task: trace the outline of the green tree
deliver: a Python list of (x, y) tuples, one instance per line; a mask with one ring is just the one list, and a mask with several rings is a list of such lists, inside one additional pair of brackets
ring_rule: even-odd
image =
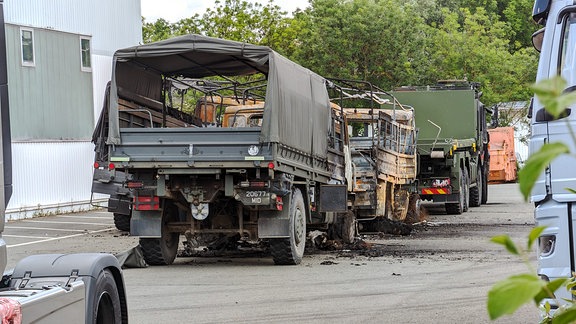
[(510, 36), (511, 50), (515, 51), (524, 48), (532, 48), (531, 36), (539, 27), (533, 20), (531, 17), (533, 2), (532, 0), (507, 0), (505, 9), (502, 11), (504, 21), (509, 25), (512, 32)]
[(169, 38), (173, 36), (172, 25), (167, 21), (161, 18), (151, 23), (146, 22), (145, 18), (143, 16), (142, 21), (142, 29), (143, 39), (144, 43), (148, 43), (157, 41)]
[(300, 31), (301, 24), (290, 16), (271, 0), (265, 5), (239, 0), (226, 0), (222, 2), (217, 0), (213, 8), (209, 8), (202, 14), (195, 14), (191, 17), (185, 18), (173, 24), (169, 23), (162, 18), (152, 23), (143, 22), (143, 38), (146, 43), (176, 36), (194, 33), (212, 37), (223, 38), (255, 44), (268, 46), (284, 54), (289, 54), (295, 51), (296, 43), (296, 36)]
[(299, 47), (293, 58), (303, 65), (312, 68), (322, 75), (370, 81), (388, 89), (391, 85), (406, 82), (417, 82), (422, 74), (415, 70), (413, 66), (419, 66), (421, 58), (418, 48), (422, 43), (420, 30), (423, 26), (423, 21), (414, 11), (412, 5), (402, 5), (399, 1), (391, 0), (380, 1), (370, 0), (313, 0), (310, 7), (304, 13), (303, 17), (295, 17), (304, 23), (298, 39)]
[[(507, 36), (507, 25), (500, 21), (494, 21), (484, 9), (476, 7), (476, 12), (472, 13), (469, 9), (464, 8), (457, 12), (451, 12), (446, 8), (442, 10), (443, 22), (436, 28), (428, 29), (429, 34), (430, 62), (425, 73), (431, 77), (465, 79), (481, 83), (484, 94), (483, 101), (489, 105), (500, 102), (527, 100), (532, 96), (528, 86), (534, 80), (537, 64), (537, 57), (533, 50), (521, 49), (512, 54), (509, 50), (509, 40)], [(464, 17), (463, 23), (458, 22), (460, 16)]]

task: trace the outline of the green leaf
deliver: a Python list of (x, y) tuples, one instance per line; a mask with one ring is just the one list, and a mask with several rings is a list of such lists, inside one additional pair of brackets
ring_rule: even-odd
[(551, 306), (549, 302), (547, 301), (546, 301), (544, 306), (546, 315), (549, 315), (551, 310)]
[(539, 226), (534, 228), (533, 228), (529, 234), (527, 248), (527, 250), (530, 250), (533, 244), (539, 237), (541, 233), (545, 230), (546, 226)]
[(567, 84), (565, 80), (560, 76), (556, 76), (552, 78), (540, 81), (532, 87), (536, 95), (549, 113), (556, 117), (560, 116), (570, 104), (576, 102), (576, 93), (573, 92), (562, 94)]
[(508, 235), (498, 235), (500, 236), (495, 236), (491, 238), (491, 241), (498, 244), (505, 246), (507, 250), (511, 253), (515, 255), (519, 255), (519, 252), (514, 242), (512, 241)]
[(524, 167), (519, 171), (518, 176), (521, 192), (523, 195), (525, 200), (527, 200), (537, 179), (541, 175), (544, 170), (550, 163), (553, 160), (560, 155), (569, 152), (569, 148), (563, 143), (555, 142), (557, 143), (547, 143), (542, 146), (540, 150), (530, 156), (526, 162)]
[(571, 193), (576, 194), (576, 190), (569, 188), (564, 188), (565, 190)]
[(520, 274), (508, 278), (495, 284), (488, 293), (488, 297), (487, 306), (490, 319), (493, 320), (506, 314), (513, 314), (518, 308), (532, 300), (541, 290), (544, 284), (544, 282), (535, 275), (531, 274)]
[(544, 299), (547, 298), (555, 298), (554, 293), (557, 289), (561, 287), (568, 279), (566, 278), (559, 278), (561, 279), (556, 279), (550, 282), (547, 282), (545, 286), (542, 287), (542, 289), (534, 298), (535, 303), (538, 304)]
[(554, 315), (554, 317), (552, 323), (557, 324), (565, 324), (574, 323), (575, 320), (576, 322), (576, 305), (572, 304), (570, 307), (563, 309), (558, 310)]
[(549, 111), (551, 114), (557, 117), (561, 115), (565, 110), (566, 108), (576, 102), (576, 92), (570, 92), (565, 94), (564, 94), (557, 98), (557, 106), (555, 111)]
[(566, 289), (572, 292), (572, 294), (575, 294), (576, 292), (573, 288), (576, 286), (576, 280), (575, 282), (573, 277), (567, 284), (566, 287)]

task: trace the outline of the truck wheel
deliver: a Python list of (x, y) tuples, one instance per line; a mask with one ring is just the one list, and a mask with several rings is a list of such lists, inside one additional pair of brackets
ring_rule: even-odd
[(350, 211), (346, 213), (337, 213), (335, 219), (334, 223), (330, 225), (329, 231), (329, 235), (330, 239), (335, 240), (342, 240), (343, 242), (348, 244), (353, 243), (356, 235), (356, 218), (353, 212)]
[(122, 323), (121, 304), (118, 290), (113, 276), (109, 269), (103, 269), (96, 280), (93, 303), (90, 308), (92, 313), (92, 323), (95, 324)]
[(116, 228), (121, 231), (125, 231), (129, 232), (130, 230), (130, 223), (131, 215), (127, 215), (116, 213), (114, 213), (114, 223)]
[(478, 177), (477, 182), (475, 187), (471, 187), (469, 193), (470, 191), (470, 206), (473, 207), (478, 207), (481, 205), (483, 188), (483, 177), (481, 172), (479, 169), (478, 173)]
[(481, 202), (482, 204), (486, 204), (487, 203), (488, 195), (488, 172), (483, 172), (482, 174), (483, 178), (482, 189), (482, 195)]
[(445, 206), (447, 214), (452, 214), (459, 215), (463, 213), (465, 204), (466, 196), (465, 192), (466, 184), (464, 176), (464, 172), (462, 172), (460, 182), (459, 201), (456, 203), (446, 203)]
[(162, 213), (161, 236), (160, 238), (140, 238), (140, 243), (145, 261), (150, 265), (167, 265), (172, 264), (177, 254), (180, 233), (169, 232), (167, 225), (170, 222), (178, 220), (178, 208), (173, 204), (167, 201), (166, 201)]
[(463, 180), (464, 185), (463, 189), (464, 193), (464, 199), (463, 212), (467, 212), (469, 208), (469, 203), (470, 199), (469, 192), (469, 187), (470, 181), (467, 169), (465, 167), (463, 170)]
[(302, 195), (300, 190), (296, 188), (293, 192), (289, 211), (290, 223), (290, 237), (285, 239), (270, 239), (270, 249), (275, 264), (280, 265), (295, 265), (300, 264), (304, 253), (306, 238), (306, 209)]

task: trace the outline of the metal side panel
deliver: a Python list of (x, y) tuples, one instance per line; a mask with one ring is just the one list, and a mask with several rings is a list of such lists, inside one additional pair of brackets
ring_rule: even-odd
[(569, 277), (571, 273), (573, 265), (573, 254), (574, 248), (573, 233), (573, 219), (570, 219), (569, 211), (567, 203), (560, 203), (550, 200), (538, 206), (535, 211), (536, 226), (547, 226), (541, 237), (551, 236), (555, 237), (552, 252), (544, 254), (538, 248), (538, 273), (543, 274), (551, 278)]
[(83, 323), (85, 319), (86, 300), (85, 299), (85, 286), (83, 280), (81, 280), (71, 283), (69, 287), (65, 289), (61, 287), (53, 287), (49, 289), (41, 289), (43, 288), (28, 290), (13, 290), (5, 291), (0, 293), (0, 298), (8, 298), (13, 300), (20, 304), (22, 317), (22, 323), (36, 323), (49, 324), (72, 323)]
[[(11, 288), (25, 292), (29, 290), (36, 290), (46, 287), (64, 287), (65, 291), (69, 285), (76, 282), (82, 282), (85, 287), (77, 297), (72, 296), (64, 297), (59, 302), (68, 307), (72, 307), (75, 312), (79, 313), (84, 320), (76, 321), (66, 321), (67, 317), (53, 323), (83, 323), (93, 316), (85, 311), (87, 305), (93, 305), (96, 300), (95, 292), (97, 279), (104, 269), (108, 269), (120, 275), (115, 277), (116, 283), (121, 299), (125, 298), (125, 288), (119, 263), (113, 255), (104, 253), (77, 253), (75, 254), (50, 254), (32, 255), (21, 260), (14, 269), (10, 283)], [(52, 308), (48, 298), (43, 309), (58, 310), (58, 308)], [(85, 301), (80, 305), (76, 305), (80, 296)], [(62, 315), (68, 314), (68, 310), (62, 309)], [(42, 318), (39, 323), (50, 322)], [(53, 291), (56, 293), (65, 295), (64, 292)], [(34, 303), (29, 307), (36, 307)], [(80, 306), (85, 307), (78, 311)]]
[[(574, 252), (576, 248), (574, 236), (575, 231), (574, 224), (576, 224), (576, 206), (572, 203), (561, 203), (550, 200), (539, 205), (535, 211), (536, 226), (547, 226), (539, 238), (537, 253), (538, 266), (537, 273), (551, 281), (560, 278), (569, 278), (574, 270)], [(563, 304), (565, 299), (569, 300), (573, 298), (570, 292), (564, 287), (560, 287), (555, 293), (556, 299), (545, 299), (541, 303), (549, 302), (554, 310), (558, 306), (557, 301)]]

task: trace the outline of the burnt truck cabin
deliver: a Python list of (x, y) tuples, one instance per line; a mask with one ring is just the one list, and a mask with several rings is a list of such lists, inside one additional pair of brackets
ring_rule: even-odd
[(187, 35), (159, 42), (120, 50), (114, 54), (112, 79), (106, 106), (107, 117), (101, 118), (102, 137), (95, 142), (105, 143), (106, 166), (102, 169), (112, 184), (116, 174), (121, 178), (123, 201), (130, 201), (130, 233), (139, 236), (147, 263), (168, 264), (174, 262), (180, 234), (186, 234), (188, 246), (208, 245), (225, 237), (238, 241), (268, 241), (274, 261), (279, 264), (297, 264), (302, 258), (307, 226), (326, 228), (335, 221), (334, 213), (346, 211), (346, 193), (342, 150), (335, 131), (341, 121), (332, 113), (324, 78), (304, 68), (266, 47), (196, 35)]

